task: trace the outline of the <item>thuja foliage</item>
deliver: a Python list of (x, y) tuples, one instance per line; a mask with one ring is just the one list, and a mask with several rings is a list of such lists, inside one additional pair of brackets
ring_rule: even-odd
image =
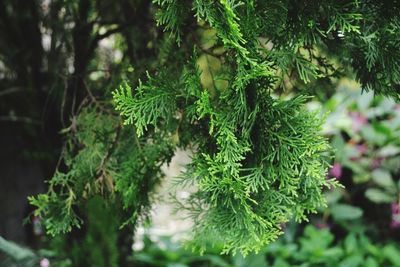
[[(120, 127), (117, 117), (90, 106), (83, 110), (71, 131), (77, 131), (68, 142), (64, 158), (69, 171), (63, 173), (57, 172), (50, 182), (49, 193), (30, 199), (38, 208), (37, 212), (45, 217), (45, 223), (50, 233), (68, 231), (73, 225), (80, 225), (79, 217), (73, 208), (90, 195), (99, 194), (119, 200), (128, 213), (127, 222), (135, 222), (149, 202), (148, 194), (162, 175), (160, 166), (170, 160), (175, 148), (192, 149), (193, 159), (179, 179), (180, 185), (194, 185), (198, 189), (187, 199), (178, 199), (178, 206), (188, 210), (194, 221), (192, 246), (202, 251), (211, 238), (225, 244), (224, 253), (258, 251), (261, 247), (277, 238), (282, 231), (282, 225), (292, 218), (301, 221), (325, 204), (322, 192), (325, 187), (337, 185), (334, 181), (326, 179), (329, 146), (320, 133), (322, 120), (319, 114), (307, 110), (304, 105), (310, 95), (314, 95), (316, 90), (331, 90), (338, 78), (345, 76), (354, 77), (364, 88), (399, 99), (400, 87), (400, 4), (396, 1), (271, 1), (200, 0), (189, 1), (155, 0), (157, 24), (167, 32), (159, 44), (157, 65), (140, 82), (132, 81), (123, 82), (113, 94), (114, 104), (128, 126)], [(289, 92), (296, 93), (294, 97), (277, 96)]]
[(162, 175), (160, 168), (162, 162), (169, 161), (173, 154), (172, 146), (165, 141), (161, 133), (155, 133), (147, 136), (152, 138), (152, 142), (131, 138), (136, 135), (131, 128), (121, 128), (119, 118), (90, 105), (79, 113), (80, 114), (68, 129), (63, 129), (68, 134), (62, 158), (68, 170), (67, 172), (57, 171), (49, 182), (49, 189), (47, 193), (30, 198), (30, 202), (37, 207), (36, 213), (44, 216), (47, 233), (54, 235), (71, 231), (72, 227), (80, 227), (82, 223), (77, 207), (97, 195), (102, 195), (108, 198), (111, 206), (116, 199), (124, 209), (129, 212), (129, 216), (121, 216), (120, 220), (123, 224), (136, 222), (138, 215), (148, 207), (149, 198), (148, 194), (149, 188), (153, 188)]

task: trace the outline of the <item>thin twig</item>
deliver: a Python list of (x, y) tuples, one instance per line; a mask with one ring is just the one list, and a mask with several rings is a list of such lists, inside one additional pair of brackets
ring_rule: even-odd
[(19, 87), (12, 87), (7, 89), (6, 89), (0, 92), (0, 97), (5, 95), (14, 93), (23, 91), (23, 88)]
[(0, 121), (11, 122), (21, 122), (30, 124), (41, 125), (42, 123), (42, 122), (28, 117), (14, 116), (0, 116)]
[(118, 124), (115, 137), (110, 146), (107, 150), (104, 156), (101, 161), (99, 166), (98, 173), (100, 176), (103, 172), (104, 174), (104, 167), (107, 162), (109, 159), (119, 139), (121, 130), (121, 126), (122, 125)]
[(113, 113), (97, 100), (87, 85), (85, 81), (83, 81), (83, 84), (85, 88), (92, 103), (98, 108), (102, 111), (107, 114), (113, 114)]

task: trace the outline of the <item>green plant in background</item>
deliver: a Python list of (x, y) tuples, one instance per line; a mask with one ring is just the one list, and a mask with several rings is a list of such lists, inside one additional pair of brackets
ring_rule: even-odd
[[(120, 217), (117, 209), (115, 209), (99, 197), (95, 197), (88, 200), (85, 210), (87, 215), (87, 220), (85, 226), (86, 230), (84, 236), (79, 240), (68, 240), (68, 236), (59, 236), (49, 241), (48, 245), (54, 252), (54, 258), (50, 258), (50, 262), (61, 258), (68, 259), (71, 267), (83, 264), (88, 266), (109, 267), (118, 267), (118, 260), (119, 256), (124, 250), (118, 248), (119, 243), (118, 238), (118, 232), (120, 221)], [(59, 266), (53, 263), (52, 265)]]
[[(322, 90), (334, 84), (337, 77), (354, 75), (364, 88), (399, 99), (400, 26), (398, 4), (385, 1), (212, 1), (205, 0), (187, 1), (169, 1), (157, 1), (157, 22), (170, 34), (148, 42), (149, 47), (155, 46), (155, 55), (146, 77), (137, 83), (125, 82), (113, 93), (114, 104), (128, 126), (122, 127), (119, 118), (111, 112), (110, 102), (101, 103), (91, 98), (90, 104), (81, 109), (65, 131), (67, 140), (63, 158), (65, 171), (58, 171), (50, 181), (48, 193), (31, 198), (31, 203), (37, 207), (36, 214), (42, 216), (47, 230), (51, 234), (67, 232), (74, 226), (80, 227), (86, 216), (83, 208), (90, 198), (99, 195), (115, 208), (121, 225), (135, 225), (139, 216), (145, 214), (150, 202), (150, 194), (162, 176), (161, 165), (169, 162), (176, 148), (190, 149), (194, 153), (193, 160), (181, 178), (182, 185), (195, 184), (198, 190), (185, 200), (177, 199), (179, 207), (188, 210), (194, 221), (192, 247), (204, 252), (209, 242), (223, 244), (222, 253), (239, 252), (246, 254), (261, 249), (282, 234), (282, 225), (294, 217), (298, 221), (307, 220), (307, 216), (327, 204), (322, 189), (337, 185), (336, 179), (326, 179), (330, 147), (320, 132), (323, 123), (318, 113), (307, 110), (304, 104), (315, 89)], [(376, 136), (372, 131), (387, 132), (386, 127), (378, 124), (365, 133)], [(302, 94), (290, 98), (276, 94), (288, 93), (291, 89)], [(349, 211), (349, 206), (337, 206), (336, 214), (344, 214)], [(384, 139), (380, 145), (391, 140)]]
[(0, 237), (0, 250), (2, 254), (7, 256), (6, 260), (4, 257), (0, 258), (0, 262), (3, 266), (7, 264), (12, 266), (13, 262), (16, 264), (24, 264), (28, 266), (33, 266), (33, 265), (38, 263), (38, 260), (39, 261), (37, 256), (34, 252), (27, 248), (21, 247), (14, 243), (10, 241), (5, 240), (4, 238)]
[(219, 255), (223, 245), (210, 248), (206, 254), (200, 257), (183, 249), (166, 237), (159, 238), (158, 240), (152, 241), (147, 237), (144, 241), (144, 248), (140, 251), (136, 252), (131, 259), (135, 266), (153, 266), (157, 267), (176, 266), (182, 267), (195, 266), (224, 267), (295, 267), (293, 266), (310, 267), (322, 266), (331, 267), (355, 267), (400, 266), (400, 262), (399, 245), (394, 243), (380, 244), (376, 244), (370, 240), (366, 234), (362, 232), (351, 232), (340, 241), (336, 241), (333, 233), (326, 228), (320, 229), (308, 224), (301, 235), (294, 235), (294, 229), (289, 228), (286, 234), (278, 240), (262, 249), (260, 253), (256, 254), (252, 253), (246, 257), (240, 255), (230, 256), (223, 256)]
[(336, 242), (333, 234), (327, 229), (318, 229), (310, 225), (304, 229), (304, 234), (294, 242), (288, 242), (283, 239), (267, 247), (266, 251), (266, 255), (273, 259), (271, 265), (267, 264), (263, 266), (274, 266), (278, 267), (291, 266), (337, 266), (344, 267), (369, 266), (367, 267), (378, 266), (400, 266), (399, 261), (400, 257), (398, 244), (392, 243), (382, 245), (374, 244), (364, 233), (350, 232), (343, 240)]
[[(400, 266), (399, 245), (394, 243), (378, 244), (372, 242), (364, 232), (351, 232), (342, 240), (336, 242), (332, 232), (327, 228), (319, 229), (311, 225), (306, 226), (302, 234), (298, 236), (294, 234), (296, 231), (292, 223), (284, 235), (277, 241), (265, 247), (257, 254), (252, 253), (245, 257), (238, 255), (233, 256), (225, 255), (220, 255), (224, 244), (208, 244), (207, 252), (202, 256), (182, 248), (179, 244), (172, 241), (170, 236), (159, 236), (151, 238), (145, 236), (143, 240), (145, 246), (140, 250), (127, 259), (130, 265), (140, 267), (189, 267), (193, 266), (202, 267), (290, 267), (294, 266), (309, 267), (325, 266), (330, 267), (355, 267)], [(58, 266), (63, 267), (73, 266), (70, 260), (60, 260), (48, 251), (37, 252), (29, 251), (17, 245), (4, 241), (0, 241), (0, 250), (9, 257), (5, 262), (10, 266), (38, 266), (39, 262), (46, 256), (50, 258), (50, 266)]]
[[(376, 205), (381, 205), (385, 206), (390, 217), (386, 219), (386, 228), (388, 225), (397, 229), (400, 225), (399, 215), (400, 173), (400, 113), (399, 106), (392, 99), (379, 96), (374, 97), (372, 93), (365, 93), (360, 96), (358, 91), (343, 87), (324, 104), (325, 109), (331, 113), (327, 118), (325, 130), (327, 134), (331, 136), (331, 143), (335, 151), (335, 161), (330, 173), (342, 181), (347, 187), (345, 199), (350, 200), (357, 194)], [(361, 216), (360, 211), (356, 209), (347, 213)], [(342, 197), (341, 193), (336, 196)]]
[(33, 251), (33, 250), (17, 244), (11, 241), (6, 240), (0, 236), (0, 266), (17, 267), (46, 267), (50, 266), (50, 260), (47, 258), (51, 258), (51, 266), (64, 267), (68, 267), (72, 266), (70, 259), (63, 259), (59, 257), (54, 251), (46, 250)]

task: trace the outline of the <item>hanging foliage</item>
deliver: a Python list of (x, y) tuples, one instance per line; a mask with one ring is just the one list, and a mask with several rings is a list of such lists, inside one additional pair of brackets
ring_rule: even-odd
[[(181, 177), (182, 186), (193, 183), (198, 190), (187, 199), (179, 201), (178, 205), (188, 210), (194, 221), (192, 247), (203, 250), (207, 241), (215, 239), (224, 243), (226, 253), (258, 251), (261, 247), (277, 238), (282, 233), (282, 225), (293, 217), (298, 221), (307, 220), (307, 215), (326, 205), (322, 192), (325, 188), (338, 185), (335, 181), (326, 179), (327, 157), (330, 147), (320, 133), (322, 121), (320, 114), (307, 110), (303, 104), (318, 90), (331, 90), (339, 77), (354, 75), (364, 88), (399, 99), (400, 87), (400, 25), (398, 4), (381, 1), (271, 1), (200, 0), (189, 1), (160, 0), (154, 2), (158, 8), (156, 15), (158, 25), (164, 28), (167, 33), (159, 40), (157, 64), (142, 81), (123, 82), (112, 94), (116, 110), (120, 112), (125, 124), (120, 130), (118, 118), (104, 114), (92, 107), (82, 112), (77, 123), (77, 140), (65, 156), (68, 172), (55, 175), (50, 183), (62, 188), (56, 192), (51, 185), (49, 193), (30, 200), (39, 207), (37, 212), (47, 217), (46, 224), (50, 233), (65, 231), (80, 223), (73, 211), (73, 206), (90, 194), (104, 193), (103, 188), (116, 195), (132, 213), (126, 220), (134, 223), (136, 218), (148, 204), (148, 194), (162, 175), (160, 166), (171, 159), (174, 150), (178, 147), (193, 150), (193, 159)], [(66, 202), (68, 209), (61, 210), (51, 208)], [(296, 97), (277, 97), (292, 92)], [(75, 143), (84, 144), (77, 152)]]

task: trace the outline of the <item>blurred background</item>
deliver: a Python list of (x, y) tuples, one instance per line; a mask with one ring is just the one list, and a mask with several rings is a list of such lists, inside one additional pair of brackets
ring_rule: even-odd
[[(98, 103), (109, 101), (111, 91), (124, 79), (136, 80), (144, 75), (146, 70), (154, 70), (154, 63), (168, 43), (164, 41), (164, 33), (155, 26), (154, 8), (149, 1), (124, 0), (120, 1), (62, 0), (49, 1), (1, 0), (0, 5), (0, 168), (0, 266), (118, 266), (117, 259), (121, 249), (115, 241), (118, 229), (106, 223), (111, 211), (104, 210), (99, 200), (93, 200), (88, 207), (89, 218), (93, 218), (90, 229), (81, 243), (67, 242), (68, 236), (50, 238), (44, 234), (39, 218), (33, 216), (26, 197), (46, 191), (46, 181), (53, 176), (63, 149), (62, 129), (69, 127), (79, 109), (89, 99), (95, 98)], [(173, 180), (190, 160), (190, 155), (185, 151), (177, 151), (171, 163), (163, 168), (168, 178), (158, 187), (156, 200), (152, 208), (150, 221), (141, 222), (136, 231), (132, 248), (128, 248), (124, 261), (127, 266), (166, 266), (170, 267), (203, 266), (400, 266), (400, 105), (390, 99), (363, 92), (359, 85), (350, 79), (339, 79), (332, 82), (329, 89), (322, 88), (308, 104), (309, 110), (317, 110), (326, 120), (323, 133), (329, 140), (334, 149), (329, 176), (337, 178), (344, 187), (325, 192), (329, 206), (311, 217), (309, 222), (302, 224), (290, 223), (284, 225), (285, 233), (277, 242), (271, 244), (258, 253), (244, 257), (240, 255), (220, 255), (222, 245), (210, 247), (206, 254), (200, 255), (187, 250), (183, 246), (190, 223), (183, 214), (175, 214), (168, 197)], [(220, 67), (218, 60), (210, 54), (201, 53), (198, 63), (202, 72), (202, 83), (212, 83), (210, 78)], [(200, 32), (202, 48), (206, 49), (214, 45), (215, 33), (210, 29)], [(301, 85), (287, 85), (291, 89), (286, 93), (301, 92)], [(188, 196), (188, 192), (179, 191), (180, 197)]]

